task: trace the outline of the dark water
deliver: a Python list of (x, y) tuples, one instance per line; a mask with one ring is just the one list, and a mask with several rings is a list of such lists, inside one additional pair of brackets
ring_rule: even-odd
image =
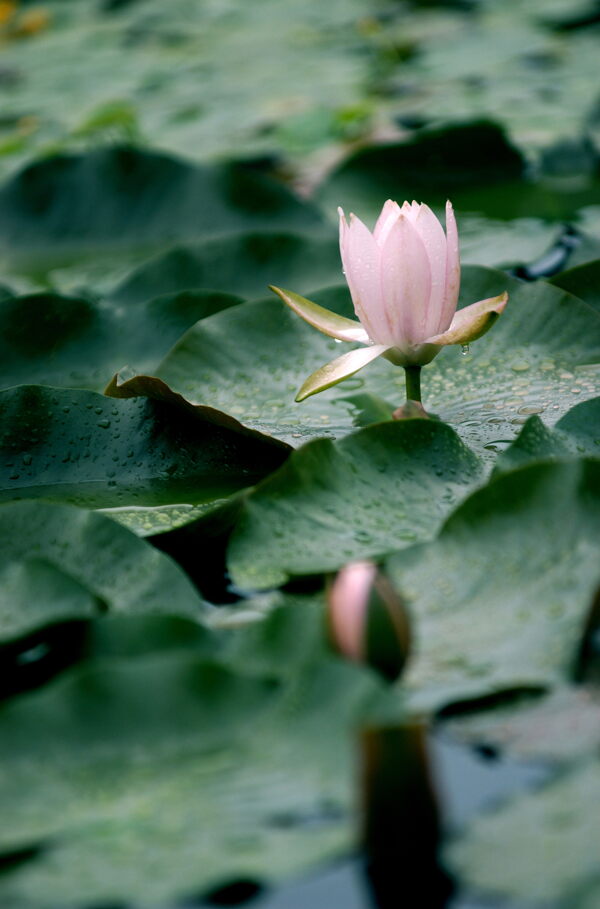
[[(537, 764), (484, 757), (475, 750), (451, 741), (439, 732), (430, 736), (430, 759), (444, 827), (447, 831), (457, 830), (473, 816), (492, 807), (505, 799), (539, 785), (548, 779), (553, 772), (547, 767)], [(236, 896), (235, 887), (216, 893), (211, 900), (184, 909), (210, 909), (218, 905), (248, 906), (252, 909), (380, 909), (384, 906), (373, 899), (360, 857), (355, 857), (318, 871), (303, 879), (269, 891), (251, 892), (250, 885), (241, 886)], [(558, 909), (551, 906), (535, 907), (531, 904), (499, 903), (457, 890), (452, 896), (434, 903), (427, 897), (421, 899), (415, 889), (415, 882), (409, 885), (404, 869), (398, 867), (397, 885), (385, 900), (385, 908), (412, 909), (546, 909)]]

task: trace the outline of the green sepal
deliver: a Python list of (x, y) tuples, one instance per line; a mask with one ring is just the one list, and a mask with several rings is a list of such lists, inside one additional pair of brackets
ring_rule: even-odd
[(299, 402), (312, 395), (332, 387), (352, 375), (372, 361), (386, 352), (390, 348), (385, 345), (373, 345), (352, 350), (319, 368), (304, 382), (297, 394), (295, 400)]
[(329, 310), (291, 291), (281, 289), (270, 284), (270, 289), (279, 296), (286, 305), (309, 324), (325, 334), (338, 340), (368, 343), (369, 337), (366, 331), (358, 321), (347, 318)]

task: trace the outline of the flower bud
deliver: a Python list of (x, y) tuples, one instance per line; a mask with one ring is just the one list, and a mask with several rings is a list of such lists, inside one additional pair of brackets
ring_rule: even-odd
[(410, 629), (403, 601), (387, 577), (371, 562), (362, 561), (349, 564), (342, 568), (328, 590), (328, 618), (330, 642), (336, 651), (351, 660), (368, 664), (391, 683), (399, 677), (404, 667), (410, 648)]

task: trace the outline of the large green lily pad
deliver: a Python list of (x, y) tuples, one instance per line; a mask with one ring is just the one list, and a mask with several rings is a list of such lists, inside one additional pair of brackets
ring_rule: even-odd
[(95, 150), (84, 155), (61, 155), (30, 165), (0, 188), (0, 253), (3, 270), (44, 281), (54, 270), (81, 260), (93, 260), (96, 269), (102, 256), (102, 268), (115, 270), (115, 254), (144, 256), (186, 240), (198, 239), (209, 234), (247, 229), (316, 228), (321, 223), (318, 215), (278, 183), (244, 165), (195, 166), (159, 153), (122, 147)]
[(551, 283), (577, 296), (600, 312), (600, 260), (596, 260), (582, 264), (563, 272), (551, 279)]
[(232, 295), (206, 291), (189, 291), (163, 295), (124, 306), (120, 301), (94, 301), (49, 294), (40, 294), (8, 298), (0, 301), (0, 385), (5, 386), (34, 383), (102, 390), (115, 372), (127, 365), (139, 372), (152, 372), (170, 348), (187, 329), (201, 318), (241, 302), (241, 298)]
[(206, 612), (206, 606), (184, 573), (170, 560), (135, 535), (105, 516), (70, 506), (38, 502), (4, 504), (0, 509), (0, 636), (6, 640), (60, 620), (91, 617), (108, 611), (132, 613), (177, 612), (200, 619)]
[[(491, 269), (469, 266), (463, 269), (461, 298), (465, 304), (509, 290), (510, 302), (491, 332), (471, 346), (468, 356), (462, 356), (458, 347), (446, 348), (423, 372), (424, 406), (455, 427), (463, 440), (485, 454), (505, 448), (531, 413), (543, 414), (545, 422), (554, 423), (577, 401), (595, 395), (600, 359), (600, 316), (582, 301), (545, 283), (526, 284)], [(293, 400), (298, 387), (311, 371), (348, 349), (309, 327), (276, 300), (246, 303), (210, 317), (190, 329), (161, 364), (157, 374), (188, 399), (223, 409), (245, 423), (296, 444), (315, 436), (341, 436), (351, 428), (357, 408), (348, 397), (359, 389), (376, 395), (398, 407), (404, 400), (403, 371), (385, 361), (378, 361), (336, 387), (297, 405)], [(330, 306), (330, 300), (314, 295), (317, 301)]]
[[(321, 650), (321, 610), (303, 602), (276, 611), (250, 636), (248, 651), (262, 656), (263, 668), (251, 663), (243, 672), (206, 657), (192, 642), (173, 649), (131, 654), (126, 661), (115, 656), (82, 665), (38, 692), (13, 701), (0, 710), (0, 733), (4, 743), (0, 780), (4, 817), (1, 838), (5, 852), (40, 844), (42, 851), (0, 877), (2, 905), (33, 909), (94, 906), (124, 899), (148, 907), (191, 898), (235, 876), (272, 881), (316, 865), (350, 847), (353, 837), (350, 815), (353, 773), (352, 738), (355, 727), (385, 695), (371, 674), (330, 657)], [(293, 645), (292, 660), (282, 662), (277, 644), (287, 637)], [(237, 631), (239, 653), (246, 649), (244, 629)], [(34, 730), (38, 747), (33, 756), (29, 749), (29, 736)]]
[(387, 566), (400, 591), (407, 597), (416, 630), (415, 651), (404, 681), (415, 707), (438, 708), (447, 704), (517, 688), (538, 689), (560, 685), (572, 672), (585, 621), (600, 580), (596, 546), (600, 529), (600, 463), (584, 460), (530, 465), (500, 476), (470, 496), (450, 517), (435, 541), (402, 551), (388, 559)]
[(372, 425), (337, 442), (313, 440), (295, 452), (283, 467), (246, 495), (228, 547), (227, 564), (232, 579), (240, 588), (262, 588), (281, 585), (291, 576), (334, 570), (352, 559), (379, 556), (416, 541), (431, 537), (454, 504), (482, 480), (483, 468), (479, 459), (463, 444), (451, 428), (436, 421), (413, 419)]
[[(420, 131), (405, 141), (359, 149), (340, 165), (319, 188), (319, 194), (330, 206), (343, 200), (344, 207), (369, 216), (378, 214), (384, 199), (421, 198), (432, 206), (442, 207), (450, 194), (457, 208), (497, 217), (516, 216), (530, 213), (521, 194), (506, 192), (506, 183), (518, 183), (523, 179), (525, 164), (523, 157), (510, 143), (502, 129), (492, 122), (482, 121)], [(517, 207), (507, 212), (507, 206)]]
[(35, 497), (94, 506), (143, 505), (204, 502), (217, 499), (253, 483), (282, 464), (289, 450), (279, 442), (247, 430), (230, 417), (209, 408), (195, 408), (183, 402), (146, 397), (121, 401), (91, 392), (34, 386), (13, 387), (0, 392), (0, 501)]
[(231, 236), (208, 239), (193, 246), (179, 247), (140, 266), (109, 294), (113, 303), (120, 306), (141, 302), (160, 294), (195, 288), (200, 288), (248, 297), (262, 296), (269, 284), (279, 281), (284, 285), (298, 285), (306, 291), (338, 282), (341, 272), (338, 240), (333, 233), (319, 238), (288, 232), (270, 232), (258, 233), (249, 231)]

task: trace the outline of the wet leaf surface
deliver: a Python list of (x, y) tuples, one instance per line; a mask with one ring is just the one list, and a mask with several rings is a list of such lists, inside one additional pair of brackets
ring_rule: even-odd
[(386, 563), (393, 580), (407, 599), (412, 618), (418, 630), (416, 650), (404, 679), (412, 706), (431, 709), (504, 691), (545, 689), (561, 685), (573, 671), (583, 627), (600, 578), (595, 550), (599, 529), (600, 466), (597, 461), (581, 461), (550, 464), (535, 464), (501, 475), (469, 497), (449, 518), (435, 541), (392, 555)]
[(0, 509), (1, 561), (0, 636), (6, 641), (58, 621), (94, 617), (106, 612), (161, 613), (178, 610), (183, 614), (201, 619), (207, 608), (186, 576), (178, 567), (135, 535), (104, 516), (70, 506), (38, 502), (4, 504)]
[(549, 429), (538, 416), (534, 415), (527, 420), (514, 442), (503, 452), (498, 455), (495, 470), (510, 469), (533, 460), (573, 457), (600, 457), (600, 398), (593, 398), (574, 407), (561, 418), (553, 429)]
[[(530, 901), (534, 903), (584, 907), (593, 906), (593, 899), (597, 893), (597, 854), (598, 822), (597, 813), (589, 811), (590, 800), (595, 800), (600, 784), (600, 774), (597, 759), (579, 764), (551, 784), (524, 796), (474, 820), (463, 839), (450, 846), (447, 853), (451, 867), (479, 891), (498, 898)], [(499, 864), (498, 855), (501, 850), (503, 861)]]
[(483, 465), (449, 427), (429, 420), (408, 420), (375, 425), (335, 443), (328, 440), (312, 441), (293, 454), (284, 467), (246, 495), (229, 544), (227, 562), (232, 579), (239, 587), (251, 589), (282, 585), (290, 576), (330, 571), (353, 559), (377, 556), (432, 536), (448, 511), (483, 479)]
[(118, 400), (90, 392), (31, 385), (7, 389), (0, 393), (0, 500), (36, 498), (100, 507), (205, 502), (217, 499), (254, 483), (284, 461), (289, 451), (276, 440), (250, 432), (225, 414), (149, 397)]
[[(95, 660), (61, 677), (41, 691), (6, 705), (0, 713), (3, 740), (11, 745), (2, 755), (7, 774), (2, 777), (6, 843), (49, 843), (38, 856), (4, 874), (0, 884), (3, 902), (28, 907), (73, 906), (92, 905), (123, 897), (149, 907), (177, 895), (180, 900), (206, 891), (235, 876), (273, 881), (339, 853), (351, 843), (349, 820), (352, 768), (349, 740), (355, 723), (385, 697), (366, 671), (348, 666), (322, 652), (320, 610), (308, 602), (287, 603), (261, 625), (235, 632), (225, 654), (206, 657), (207, 639), (195, 642), (193, 626), (186, 642), (185, 625), (178, 629), (178, 649), (157, 649), (146, 634), (147, 650), (108, 655), (106, 638)], [(295, 639), (295, 659), (282, 666), (278, 648), (283, 640)], [(45, 770), (27, 753), (31, 733), (35, 734)], [(117, 619), (112, 620), (111, 635), (122, 641)], [(243, 653), (249, 657), (245, 670), (238, 669)]]
[[(509, 305), (488, 335), (473, 344), (464, 358), (456, 348), (445, 349), (423, 372), (423, 390), (425, 407), (456, 428), (462, 439), (484, 455), (502, 450), (515, 437), (522, 422), (532, 413), (542, 414), (551, 425), (571, 407), (575, 397), (580, 401), (596, 394), (600, 344), (600, 318), (589, 306), (559, 289), (550, 289), (547, 283), (527, 284), (490, 269), (467, 265), (463, 271), (461, 298), (465, 304), (509, 290)], [(313, 330), (276, 300), (246, 303), (202, 321), (191, 329), (164, 360), (157, 372), (162, 379), (191, 401), (211, 404), (237, 416), (241, 422), (282, 438), (294, 445), (313, 436), (341, 436), (350, 430), (357, 408), (347, 401), (349, 391), (363, 390), (399, 406), (404, 400), (403, 371), (386, 362), (375, 362), (359, 375), (314, 398), (296, 405), (293, 399), (299, 385), (311, 372), (347, 348)], [(331, 292), (326, 299), (313, 294), (314, 301), (331, 306)], [(276, 346), (269, 341), (272, 336), (279, 338)]]

